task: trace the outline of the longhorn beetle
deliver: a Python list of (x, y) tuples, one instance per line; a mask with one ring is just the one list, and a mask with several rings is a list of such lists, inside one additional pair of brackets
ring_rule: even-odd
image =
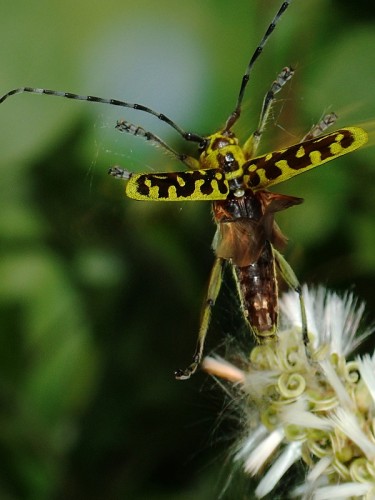
[(367, 133), (359, 127), (347, 127), (325, 135), (321, 135), (335, 120), (336, 116), (332, 113), (323, 118), (297, 145), (256, 157), (260, 140), (266, 125), (276, 95), (294, 74), (292, 68), (284, 68), (270, 87), (263, 101), (258, 127), (241, 146), (232, 129), (240, 116), (242, 104), (253, 66), (281, 17), (292, 1), (286, 0), (282, 4), (252, 55), (242, 79), (236, 105), (223, 127), (218, 132), (205, 136), (185, 131), (168, 117), (143, 105), (116, 100), (37, 88), (23, 87), (12, 90), (0, 98), (0, 104), (14, 94), (27, 93), (42, 94), (95, 102), (139, 110), (155, 116), (176, 130), (182, 138), (198, 144), (198, 158), (176, 152), (156, 135), (124, 120), (118, 121), (116, 127), (119, 131), (142, 137), (155, 145), (160, 146), (191, 170), (186, 171), (136, 174), (116, 166), (109, 170), (110, 175), (126, 181), (126, 194), (129, 198), (148, 201), (212, 201), (213, 213), (217, 228), (213, 243), (215, 258), (204, 303), (197, 344), (192, 363), (188, 367), (175, 373), (176, 379), (187, 379), (194, 373), (201, 361), (206, 334), (208, 329), (212, 310), (221, 287), (223, 266), (226, 262), (231, 266), (236, 283), (243, 316), (255, 338), (259, 342), (277, 342), (278, 295), (276, 269), (280, 272), (287, 284), (299, 294), (300, 299), (304, 341), (307, 347), (308, 341), (306, 318), (300, 285), (292, 270), (278, 251), (282, 248), (286, 240), (274, 220), (274, 213), (303, 202), (301, 198), (271, 193), (267, 188), (359, 148), (367, 142)]

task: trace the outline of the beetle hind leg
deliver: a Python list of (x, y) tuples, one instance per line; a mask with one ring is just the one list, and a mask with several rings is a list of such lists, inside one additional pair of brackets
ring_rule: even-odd
[(205, 340), (210, 322), (212, 310), (221, 287), (222, 279), (222, 271), (224, 259), (220, 258), (216, 258), (210, 276), (209, 283), (203, 309), (196, 347), (193, 357), (192, 363), (185, 369), (178, 369), (175, 373), (175, 378), (179, 380), (187, 380), (194, 374), (200, 364), (202, 358)]
[(277, 250), (273, 249), (275, 257), (276, 264), (280, 273), (284, 280), (288, 285), (291, 288), (297, 293), (299, 297), (300, 309), (301, 313), (302, 335), (303, 340), (307, 354), (309, 351), (309, 346), (310, 342), (308, 334), (308, 330), (306, 310), (301, 286), (294, 272), (291, 267), (281, 254)]

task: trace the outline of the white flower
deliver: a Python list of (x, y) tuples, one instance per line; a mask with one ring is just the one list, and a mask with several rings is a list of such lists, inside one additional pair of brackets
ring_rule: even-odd
[(350, 292), (342, 298), (321, 288), (311, 291), (304, 287), (303, 293), (306, 307), (307, 319), (312, 348), (308, 354), (302, 339), (302, 330), (299, 299), (293, 291), (285, 294), (280, 301), (281, 321), (277, 344), (256, 345), (251, 351), (248, 365), (245, 369), (237, 367), (225, 360), (207, 357), (202, 365), (206, 371), (229, 382), (233, 388), (232, 393), (238, 408), (238, 396), (242, 402), (242, 418), (246, 423), (244, 436), (237, 445), (234, 460), (243, 464), (244, 472), (253, 476), (262, 472), (262, 477), (255, 491), (256, 498), (261, 498), (271, 492), (280, 482), (285, 473), (297, 462), (302, 461), (306, 467), (306, 480), (291, 491), (283, 492), (286, 498), (297, 498), (323, 500), (360, 498), (368, 500), (375, 498), (375, 354), (358, 357), (352, 362), (346, 359), (373, 330), (368, 329), (358, 334), (364, 310), (364, 304), (358, 304)]

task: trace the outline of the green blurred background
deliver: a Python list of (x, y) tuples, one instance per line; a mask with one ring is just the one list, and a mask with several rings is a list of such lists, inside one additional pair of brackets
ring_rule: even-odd
[[(159, 150), (134, 137), (119, 133), (113, 128), (118, 118), (125, 118), (155, 132), (180, 151), (191, 151), (167, 126), (139, 112), (43, 96), (18, 95), (0, 106), (1, 181), (0, 246), (0, 499), (98, 498), (103, 499), (215, 499), (228, 478), (222, 467), (237, 424), (232, 422), (216, 425), (223, 403), (205, 375), (200, 373), (188, 382), (175, 382), (172, 371), (189, 363), (194, 346), (201, 304), (213, 256), (210, 247), (214, 231), (208, 203), (170, 204), (137, 203), (123, 197), (123, 185), (107, 175), (108, 166), (119, 164), (135, 171), (182, 169)], [(123, 99), (148, 105), (170, 116), (186, 129), (205, 135), (219, 128), (233, 109), (244, 67), (281, 1), (277, 0), (191, 0), (187, 2), (131, 0), (43, 2), (0, 1), (0, 94), (18, 86), (27, 85)], [(255, 127), (264, 93), (282, 66), (295, 65), (297, 75), (279, 99), (263, 143), (262, 152), (297, 141), (324, 113), (334, 110), (340, 117), (337, 127), (374, 120), (375, 45), (374, 6), (366, 2), (310, 0), (295, 0), (274, 34), (253, 72), (238, 133), (243, 140)], [(302, 282), (323, 283), (336, 290), (351, 289), (368, 303), (370, 318), (374, 303), (375, 239), (373, 230), (375, 149), (370, 147), (277, 187), (277, 191), (306, 198), (305, 204), (282, 213), (277, 221), (290, 240), (286, 255)], [(228, 278), (214, 312), (208, 350), (242, 328), (232, 284)], [(238, 498), (231, 488), (224, 498)]]

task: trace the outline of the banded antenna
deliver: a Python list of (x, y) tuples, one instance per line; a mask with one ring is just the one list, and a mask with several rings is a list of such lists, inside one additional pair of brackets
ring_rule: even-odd
[(229, 117), (225, 125), (224, 130), (228, 132), (233, 126), (239, 118), (241, 113), (241, 108), (244, 96), (250, 77), (251, 72), (254, 64), (261, 54), (266, 43), (270, 37), (274, 30), (281, 17), (289, 6), (292, 0), (285, 0), (281, 6), (270, 24), (267, 29), (264, 35), (256, 49), (251, 57), (249, 62), (245, 73), (242, 78), (239, 94), (237, 100), (236, 106), (234, 110)]
[(177, 125), (175, 122), (165, 115), (143, 105), (135, 103), (131, 103), (115, 99), (111, 99), (88, 95), (81, 95), (73, 93), (46, 89), (42, 88), (23, 87), (12, 90), (0, 97), (0, 104), (13, 95), (24, 93), (41, 94), (48, 95), (76, 100), (86, 101), (100, 103), (115, 106), (128, 108), (141, 111), (153, 115), (170, 126), (177, 131), (180, 136), (187, 141), (196, 142), (200, 144), (205, 143), (205, 138), (196, 134), (189, 132), (187, 132)]

